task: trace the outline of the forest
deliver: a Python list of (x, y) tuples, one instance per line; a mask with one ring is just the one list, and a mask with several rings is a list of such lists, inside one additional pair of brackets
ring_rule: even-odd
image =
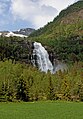
[(83, 62), (75, 62), (73, 66), (69, 66), (68, 70), (64, 71), (65, 72), (58, 71), (57, 73), (53, 74), (51, 74), (48, 70), (48, 73), (42, 72), (41, 72), (36, 68), (24, 63), (24, 64), (19, 63), (15, 63), (10, 60), (6, 60), (3, 62), (4, 61), (0, 61), (0, 101), (30, 101), (47, 100), (59, 100), (76, 101), (83, 101)]

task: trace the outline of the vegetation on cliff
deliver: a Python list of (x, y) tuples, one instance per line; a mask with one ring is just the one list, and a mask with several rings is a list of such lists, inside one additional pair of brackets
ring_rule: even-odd
[(27, 40), (26, 38), (14, 37), (8, 37), (10, 38), (6, 37), (0, 37), (0, 60), (3, 61), (6, 59), (9, 59), (7, 60), (11, 59), (13, 63), (13, 61), (18, 61), (23, 62), (30, 63), (30, 57), (32, 49), (32, 43)]

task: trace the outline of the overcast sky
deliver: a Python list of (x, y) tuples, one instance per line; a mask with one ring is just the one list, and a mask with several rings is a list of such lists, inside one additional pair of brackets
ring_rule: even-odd
[(28, 28), (33, 28), (37, 29), (43, 26), (47, 23), (53, 20), (56, 15), (58, 15), (61, 10), (64, 9), (75, 2), (76, 1), (78, 0), (0, 0), (0, 30), (17, 30), (21, 28), (25, 28), (30, 27)]

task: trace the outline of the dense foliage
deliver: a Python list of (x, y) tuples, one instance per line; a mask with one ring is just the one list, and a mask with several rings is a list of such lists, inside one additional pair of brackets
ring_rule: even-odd
[(16, 64), (12, 63), (12, 61), (10, 60), (8, 61), (2, 62), (1, 60), (0, 65), (0, 101), (21, 101), (19, 100), (26, 101), (49, 100), (78, 100), (83, 101), (83, 64), (82, 62), (76, 63), (75, 62), (74, 66), (71, 66), (68, 71), (64, 71), (63, 73), (60, 71), (55, 74), (50, 74), (50, 72), (49, 72), (46, 74), (43, 72), (38, 71), (36, 68), (32, 68), (31, 66), (23, 64), (18, 63)]
[(30, 58), (32, 48), (31, 50), (31, 48), (32, 46), (30, 42), (29, 41), (28, 42), (26, 38), (14, 37), (8, 37), (10, 38), (4, 37), (0, 37), (0, 60), (3, 61), (6, 59), (11, 59), (13, 63), (13, 61), (18, 61), (23, 62), (30, 63)]

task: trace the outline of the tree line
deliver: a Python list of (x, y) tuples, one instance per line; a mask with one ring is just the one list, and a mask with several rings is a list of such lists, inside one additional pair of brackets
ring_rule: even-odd
[(68, 70), (63, 72), (59, 71), (57, 73), (53, 74), (51, 74), (48, 70), (48, 73), (41, 72), (36, 68), (29, 65), (17, 63), (16, 64), (10, 60), (5, 60), (7, 61), (0, 61), (0, 101), (30, 101), (47, 100), (67, 100), (74, 101), (72, 100), (79, 101), (83, 101), (83, 62), (78, 62), (74, 63), (74, 65), (69, 66), (69, 68)]

